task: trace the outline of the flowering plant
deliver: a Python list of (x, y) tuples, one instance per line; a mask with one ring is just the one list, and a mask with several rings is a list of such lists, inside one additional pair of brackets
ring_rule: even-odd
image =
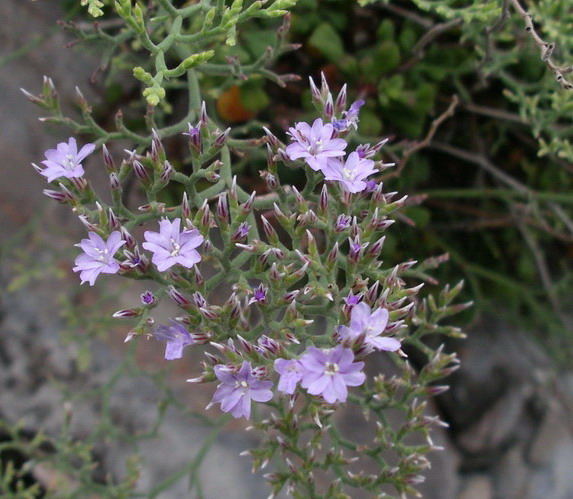
[[(424, 455), (437, 449), (430, 437), (430, 427), (441, 422), (427, 413), (421, 397), (445, 390), (434, 383), (457, 368), (456, 357), (422, 341), (426, 334), (460, 336), (459, 329), (437, 323), (468, 305), (451, 305), (462, 285), (444, 289), (437, 299), (419, 297), (427, 271), (441, 261), (435, 257), (421, 263), (409, 261), (388, 266), (380, 259), (387, 231), (408, 199), (387, 191), (377, 176), (391, 166), (380, 158), (385, 141), (351, 147), (363, 100), (347, 105), (346, 86), (334, 97), (323, 74), (320, 89), (310, 80), (312, 99), (320, 115), (311, 123), (299, 122), (289, 129), (286, 144), (266, 127), (256, 139), (241, 139), (210, 116), (206, 102), (202, 101), (198, 76), (208, 57), (203, 53), (202, 60), (185, 58), (176, 70), (160, 69), (155, 78), (135, 68), (134, 73), (146, 86), (149, 135), (134, 133), (118, 120), (118, 132), (107, 132), (95, 124), (87, 101), (79, 94), (86, 129), (61, 115), (53, 82), (46, 78), (42, 96), (26, 95), (53, 113), (51, 120), (94, 135), (95, 144), (87, 143), (78, 152), (75, 137), (46, 152), (45, 168), (35, 167), (53, 187), (44, 194), (71, 207), (88, 231), (74, 269), (89, 286), (109, 273), (149, 282), (149, 290), (133, 308), (116, 311), (115, 317), (136, 320), (125, 341), (146, 337), (166, 342), (165, 360), (181, 359), (187, 350), (205, 345), (205, 362), (189, 367), (192, 383), (217, 383), (207, 410), (229, 412), (233, 417), (250, 419), (263, 436), (259, 447), (250, 451), (254, 469), (263, 468), (274, 459), (275, 470), (265, 476), (276, 494), (285, 486), (292, 495), (312, 497), (346, 497), (356, 487), (380, 494), (388, 483), (400, 493), (410, 493), (429, 464)], [(171, 46), (167, 40), (192, 36), (181, 31), (181, 19), (191, 7), (177, 9), (167, 0), (160, 2), (160, 13), (172, 22), (170, 34), (161, 41), (164, 32), (141, 29), (152, 12), (131, 11), (131, 2), (117, 2), (116, 9), (155, 58)], [(153, 114), (165, 96), (162, 77), (186, 76), (189, 89), (189, 112), (183, 123), (158, 127)], [(267, 149), (267, 168), (260, 172), (266, 186), (265, 193), (247, 192), (233, 170), (233, 153), (246, 154), (261, 146)], [(371, 424), (372, 438), (368, 444), (359, 443), (339, 429), (336, 415), (346, 402), (357, 406)], [(112, 202), (106, 203), (91, 186), (82, 165), (97, 146), (101, 148), (102, 162), (109, 176)], [(164, 143), (181, 134), (187, 135), (189, 172), (169, 160)], [(121, 193), (130, 176), (137, 179), (147, 200), (134, 211)], [(182, 311), (167, 324), (156, 324), (151, 312), (164, 300), (172, 300)], [(136, 148), (120, 160), (108, 150), (117, 137), (133, 140)], [(256, 10), (257, 1), (243, 11), (239, 1), (222, 13), (222, 20)], [(305, 177), (298, 186), (282, 181), (284, 170), (297, 170)], [(387, 410), (401, 410), (404, 419), (398, 427), (385, 417)], [(406, 355), (410, 349), (423, 359), (416, 370)], [(172, 198), (173, 184), (183, 193), (176, 203), (167, 201)], [(408, 436), (419, 432), (426, 441), (411, 443)], [(146, 230), (141, 241), (132, 235), (142, 225)], [(329, 479), (317, 477), (321, 470)]]

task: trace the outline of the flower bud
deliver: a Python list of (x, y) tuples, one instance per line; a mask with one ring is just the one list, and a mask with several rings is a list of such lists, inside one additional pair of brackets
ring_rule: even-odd
[(114, 318), (133, 318), (141, 316), (141, 315), (143, 311), (140, 307), (139, 309), (126, 309), (117, 311), (111, 316)]
[(121, 184), (118, 177), (113, 171), (111, 174), (110, 172), (109, 179), (110, 187), (112, 191), (120, 191), (121, 189)]
[(311, 76), (309, 79), (311, 94), (313, 100), (316, 105), (322, 105), (322, 98), (321, 93), (318, 89)]
[(108, 208), (108, 221), (109, 227), (112, 231), (116, 231), (121, 229), (121, 225), (117, 217), (113, 211), (112, 208)]
[(335, 103), (335, 112), (337, 113), (341, 113), (346, 108), (347, 92), (347, 86), (348, 85), (344, 84), (337, 96)]
[(227, 194), (224, 192), (219, 195), (216, 209), (216, 213), (220, 223), (224, 225), (228, 225), (230, 220), (230, 214), (227, 199)]
[(247, 222), (242, 222), (236, 230), (231, 237), (231, 241), (234, 242), (238, 242), (242, 241), (247, 237), (251, 227)]
[(347, 215), (342, 214), (337, 217), (334, 228), (335, 232), (342, 232), (348, 229), (349, 228), (351, 223), (352, 217), (348, 215)]
[(165, 151), (162, 144), (158, 134), (157, 134), (156, 130), (152, 129), (152, 147), (151, 156), (153, 161), (156, 162), (165, 161)]
[(332, 96), (329, 92), (324, 108), (324, 115), (326, 120), (329, 121), (333, 118), (334, 114), (334, 106)]
[(104, 164), (109, 174), (116, 171), (112, 156), (110, 154), (105, 144), (103, 144), (102, 147), (102, 152)]
[(262, 127), (267, 137), (267, 144), (273, 147), (273, 148), (277, 148), (281, 145), (282, 145), (278, 138), (267, 128), (266, 127)]
[(135, 240), (127, 230), (126, 228), (122, 226), (120, 230), (121, 231), (122, 239), (126, 242), (126, 246), (128, 249), (132, 249), (136, 247), (136, 243), (137, 244)]
[(249, 214), (252, 210), (253, 208), (254, 202), (256, 195), (256, 193), (257, 192), (253, 191), (250, 196), (248, 200), (243, 204), (240, 207), (240, 211), (245, 215)]
[(136, 176), (144, 185), (148, 185), (151, 183), (151, 179), (146, 169), (140, 161), (134, 160), (132, 164), (133, 169)]
[(336, 242), (331, 250), (328, 255), (325, 263), (325, 267), (330, 271), (335, 267), (338, 257), (339, 251), (339, 247), (338, 242)]
[(230, 126), (229, 128), (226, 129), (226, 130), (219, 134), (213, 143), (213, 146), (217, 148), (221, 148), (226, 142), (231, 130)]
[(264, 179), (268, 189), (271, 191), (273, 191), (277, 189), (279, 184), (278, 185), (278, 180), (276, 176), (269, 172), (264, 170), (260, 170), (262, 171), (259, 171), (261, 177)]
[(173, 175), (174, 171), (173, 168), (170, 163), (166, 160), (165, 160), (163, 164), (163, 165), (160, 176), (160, 182), (164, 184), (167, 184)]
[(325, 184), (324, 184), (321, 191), (319, 201), (319, 212), (322, 216), (326, 215), (329, 201), (329, 197), (327, 185)]
[(383, 246), (385, 239), (386, 236), (382, 236), (371, 246), (367, 252), (367, 256), (372, 258), (376, 258), (379, 256)]
[(261, 219), (263, 227), (264, 232), (267, 237), (269, 242), (274, 245), (277, 245), (279, 241), (278, 235), (277, 233), (270, 222), (262, 215), (261, 214)]

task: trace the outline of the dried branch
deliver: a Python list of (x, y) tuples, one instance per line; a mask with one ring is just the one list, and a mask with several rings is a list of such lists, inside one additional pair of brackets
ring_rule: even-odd
[(573, 72), (573, 66), (560, 67), (555, 64), (552, 59), (552, 55), (555, 48), (555, 43), (553, 42), (548, 43), (543, 40), (536, 31), (533, 22), (533, 18), (520, 4), (518, 0), (509, 0), (509, 1), (515, 10), (523, 19), (525, 23), (525, 29), (530, 35), (540, 50), (541, 54), (541, 59), (545, 64), (553, 73), (563, 89), (568, 90), (573, 90), (573, 84), (566, 80), (563, 74)]
[(400, 175), (412, 154), (428, 146), (433, 138), (440, 125), (448, 118), (452, 116), (459, 102), (459, 99), (457, 95), (453, 95), (451, 102), (447, 109), (442, 114), (432, 121), (430, 128), (426, 136), (423, 140), (414, 143), (404, 150), (403, 155), (396, 170), (379, 178), (378, 181), (384, 181), (390, 178), (394, 178)]

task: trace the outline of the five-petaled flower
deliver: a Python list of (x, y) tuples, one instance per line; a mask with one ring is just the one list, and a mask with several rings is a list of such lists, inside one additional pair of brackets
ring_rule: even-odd
[(344, 150), (347, 146), (347, 142), (343, 139), (339, 138), (332, 138), (335, 130), (332, 124), (328, 123), (324, 125), (322, 119), (318, 118), (313, 123), (312, 127), (308, 124), (303, 122), (299, 123), (289, 129), (289, 134), (294, 141), (286, 148), (285, 152), (291, 160), (303, 158), (312, 169), (316, 171), (321, 170), (325, 167), (329, 158), (344, 156)]
[(154, 337), (158, 340), (166, 342), (165, 359), (168, 360), (174, 360), (182, 357), (183, 348), (194, 343), (191, 335), (184, 326), (173, 320), (172, 319), (169, 326), (162, 325), (157, 327), (153, 333)]
[(75, 259), (75, 266), (72, 271), (80, 272), (81, 284), (88, 282), (92, 287), (100, 273), (113, 274), (117, 273), (120, 268), (119, 262), (113, 257), (121, 246), (125, 244), (119, 231), (113, 231), (105, 242), (96, 232), (89, 232), (88, 239), (82, 239), (80, 243), (75, 245), (81, 248), (85, 252)]
[(362, 159), (356, 151), (349, 154), (344, 163), (340, 160), (335, 158), (330, 158), (325, 166), (322, 170), (326, 180), (339, 181), (342, 185), (342, 189), (348, 192), (353, 193), (361, 192), (367, 188), (366, 178), (371, 175), (378, 172), (373, 161), (369, 159)]
[(324, 350), (313, 347), (308, 348), (299, 360), (303, 371), (301, 385), (312, 395), (322, 395), (325, 401), (332, 404), (337, 401), (345, 402), (348, 394), (347, 386), (360, 386), (365, 380), (365, 375), (362, 371), (365, 362), (354, 362), (354, 354), (351, 349), (339, 345), (334, 348)]
[(207, 409), (216, 403), (220, 403), (222, 412), (230, 412), (234, 418), (244, 417), (249, 420), (251, 409), (251, 400), (258, 402), (267, 402), (272, 399), (273, 395), (271, 389), (272, 385), (272, 381), (262, 381), (253, 375), (250, 362), (243, 361), (241, 368), (237, 371), (223, 364), (219, 364), (214, 367), (214, 371), (216, 376), (221, 383), (218, 386), (211, 401), (207, 407)]
[(279, 373), (280, 377), (277, 389), (282, 392), (288, 394), (293, 394), (299, 381), (303, 378), (303, 370), (300, 361), (295, 359), (288, 360), (286, 359), (280, 358), (275, 360), (274, 365), (275, 371)]
[(395, 338), (381, 336), (388, 324), (389, 314), (388, 310), (384, 308), (379, 308), (372, 312), (370, 307), (364, 302), (360, 302), (352, 308), (349, 326), (342, 326), (338, 329), (338, 333), (341, 339), (353, 339), (358, 337), (359, 335), (364, 334), (364, 343), (378, 350), (388, 351), (393, 352), (399, 350), (401, 345), (400, 341)]
[(268, 300), (267, 294), (269, 288), (261, 284), (254, 290), (253, 297), (249, 300), (248, 305), (256, 303), (263, 305), (267, 304)]
[(142, 246), (153, 253), (152, 261), (156, 266), (159, 271), (165, 271), (177, 263), (187, 268), (191, 268), (201, 260), (201, 256), (195, 248), (199, 247), (202, 243), (204, 238), (197, 229), (187, 230), (180, 231), (181, 218), (176, 218), (172, 222), (167, 219), (160, 220), (160, 232), (146, 231), (144, 235), (146, 241)]
[(90, 154), (94, 151), (95, 145), (90, 143), (83, 146), (78, 153), (76, 139), (70, 136), (67, 143), (64, 142), (57, 144), (56, 149), (50, 149), (45, 152), (46, 160), (41, 162), (46, 166), (40, 173), (47, 178), (47, 182), (51, 182), (56, 179), (62, 177), (71, 178), (83, 176), (84, 172), (81, 162)]

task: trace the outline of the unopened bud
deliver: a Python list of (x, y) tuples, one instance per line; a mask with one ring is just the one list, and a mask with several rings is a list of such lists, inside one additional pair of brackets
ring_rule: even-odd
[(173, 168), (170, 163), (166, 160), (164, 162), (160, 176), (160, 182), (164, 184), (167, 184), (173, 175), (174, 171)]
[(219, 220), (223, 225), (228, 225), (230, 216), (226, 193), (221, 193), (218, 198), (217, 206), (216, 209), (216, 213)]
[(110, 173), (115, 171), (115, 166), (113, 160), (113, 159), (107, 148), (105, 144), (103, 144), (102, 147), (102, 152), (104, 164), (108, 172)]
[(346, 107), (347, 93), (347, 86), (348, 85), (344, 84), (337, 96), (335, 103), (335, 112), (338, 113), (342, 112)]

